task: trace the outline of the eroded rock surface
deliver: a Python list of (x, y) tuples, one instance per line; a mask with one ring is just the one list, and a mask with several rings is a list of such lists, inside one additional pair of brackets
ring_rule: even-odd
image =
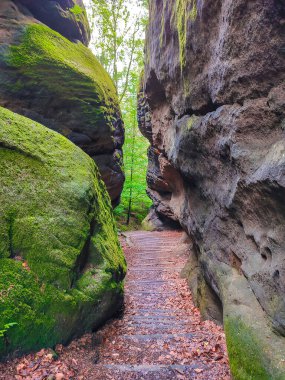
[(64, 135), (91, 156), (97, 163), (114, 205), (118, 203), (124, 182), (124, 176), (122, 168), (122, 146), (124, 138), (123, 127), (115, 88), (109, 76), (96, 59), (88, 48), (81, 43), (71, 42), (79, 40), (87, 44), (89, 40), (89, 28), (86, 18), (85, 10), (81, 1), (67, 0), (58, 1), (4, 0), (0, 2), (0, 83), (0, 105), (13, 111), (28, 117)]
[(189, 282), (205, 317), (222, 318), (226, 329), (232, 371), (235, 379), (248, 379), (252, 374), (259, 379), (285, 379), (285, 369), (282, 357), (285, 346), (285, 305), (284, 301), (285, 245), (285, 213), (284, 206), (285, 184), (285, 145), (284, 124), (285, 102), (285, 30), (285, 3), (278, 0), (261, 1), (231, 0), (212, 1), (208, 0), (152, 1), (147, 37), (145, 73), (139, 98), (139, 119), (142, 132), (148, 137), (152, 145), (149, 153), (148, 190), (157, 214), (179, 222), (193, 240), (193, 253), (188, 268)]
[(66, 343), (71, 339), (97, 327), (113, 315), (122, 305), (123, 280), (126, 269), (125, 261), (118, 239), (109, 198), (94, 161), (79, 148), (62, 136), (29, 119), (0, 108), (0, 274), (0, 330), (8, 323), (17, 324), (7, 330), (5, 337), (0, 337), (0, 357), (53, 346), (57, 343)]

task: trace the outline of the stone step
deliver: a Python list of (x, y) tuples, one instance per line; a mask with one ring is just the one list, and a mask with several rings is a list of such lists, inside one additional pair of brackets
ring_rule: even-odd
[[(135, 314), (137, 316), (145, 315), (141, 313), (144, 313), (150, 315), (150, 314), (155, 316), (158, 315), (158, 316), (163, 315), (161, 316), (167, 315), (172, 316), (176, 316), (176, 314), (175, 313), (171, 313), (172, 310), (160, 309), (156, 309), (154, 308), (150, 310), (149, 308), (145, 309), (144, 308), (140, 308)], [(178, 314), (181, 315), (181, 312)]]
[[(162, 267), (166, 267), (170, 268), (171, 267), (175, 267), (177, 266), (175, 262), (164, 262), (166, 263), (160, 262), (145, 262), (144, 265), (144, 267), (152, 267), (157, 268)], [(139, 267), (142, 265), (138, 262), (133, 262), (133, 267)]]
[[(141, 282), (137, 282), (137, 283), (133, 280), (134, 281), (133, 286), (134, 289), (138, 289), (137, 288), (144, 290), (151, 290), (155, 291), (160, 289), (163, 288), (163, 290), (168, 291), (166, 290), (173, 291), (173, 286), (171, 286), (167, 283), (162, 282), (152, 283), (144, 282), (146, 283)], [(126, 291), (130, 290), (129, 289), (127, 286)]]
[(198, 367), (196, 363), (196, 365), (131, 365), (123, 364), (125, 365), (113, 364), (103, 364), (102, 367), (104, 367), (108, 369), (117, 369), (123, 371), (130, 371), (134, 372), (147, 371), (155, 371), (163, 369), (177, 369), (182, 371), (185, 370), (193, 369)]
[[(146, 300), (140, 300), (132, 299), (133, 309), (134, 307), (133, 311), (140, 311), (143, 307), (147, 306), (149, 310), (151, 311), (157, 309), (157, 307), (161, 307), (164, 305), (164, 301), (163, 303), (159, 303), (158, 300), (148, 300), (146, 306)], [(181, 309), (170, 307), (170, 306), (164, 309), (171, 312), (179, 312), (180, 310)]]
[[(202, 370), (204, 372), (208, 369), (202, 364), (194, 363), (187, 365), (181, 365), (177, 364), (171, 365), (156, 364), (149, 365), (145, 364), (139, 365), (117, 364), (108, 364), (98, 365), (98, 369), (103, 373), (106, 371), (114, 376), (113, 379), (118, 380), (127, 380), (131, 379), (140, 380), (172, 380), (180, 378), (176, 375), (185, 376), (185, 379), (195, 379), (197, 374), (194, 369)], [(207, 377), (209, 379), (212, 377)], [(202, 378), (206, 379), (206, 377)]]
[(149, 280), (141, 280), (137, 279), (139, 280), (128, 280), (128, 284), (133, 283), (138, 283), (136, 284), (142, 283), (158, 284), (156, 283), (168, 284), (169, 282), (170, 281), (162, 280), (153, 279)]
[(134, 267), (128, 268), (128, 271), (133, 272), (139, 271), (140, 272), (146, 271), (153, 272), (159, 272), (163, 271), (164, 272), (169, 272), (180, 271), (184, 268), (182, 267), (175, 266), (169, 267), (148, 266), (143, 266), (145, 267)]
[[(152, 291), (147, 291), (141, 290), (135, 289), (137, 290), (130, 291), (130, 294), (135, 295), (151, 295), (152, 297), (161, 296), (163, 295), (166, 298), (168, 298), (169, 295), (176, 295), (179, 293), (176, 291), (164, 291), (166, 290), (160, 291), (156, 291), (158, 290)], [(128, 292), (124, 293), (127, 294), (127, 293)]]
[(172, 345), (173, 344), (177, 341), (178, 341), (178, 346), (180, 343), (179, 338), (183, 338), (183, 340), (188, 341), (193, 339), (197, 334), (198, 333), (178, 333), (174, 334), (168, 333), (155, 333), (151, 334), (124, 334), (114, 338), (115, 343), (117, 340), (124, 341), (124, 340), (131, 341), (135, 341), (142, 342), (146, 341), (148, 344), (152, 341), (158, 342), (156, 341), (161, 340), (165, 343), (171, 341)]
[(185, 318), (183, 319), (176, 314), (174, 313), (171, 314), (168, 310), (168, 313), (162, 314), (164, 313), (156, 314), (150, 314), (149, 312), (146, 314), (137, 313), (131, 317), (137, 320), (144, 320), (142, 319), (149, 320), (155, 320), (168, 319), (174, 322), (178, 320), (183, 320), (186, 324), (187, 322), (191, 323), (191, 316), (186, 315), (182, 316)]
[(180, 257), (171, 249), (165, 250), (157, 249), (153, 249), (149, 248), (151, 249), (145, 249), (133, 254), (132, 257), (138, 257), (147, 256), (152, 257), (161, 256), (159, 257), (165, 256), (166, 258), (169, 257)]
[[(178, 333), (183, 327), (183, 330), (186, 330), (188, 322), (187, 323), (181, 322), (177, 322), (174, 324), (169, 321), (159, 321), (153, 322), (149, 321), (143, 321), (143, 322), (132, 320), (125, 320), (125, 325), (124, 325), (126, 328), (131, 327), (136, 327), (137, 329), (150, 330), (157, 332), (160, 330), (165, 330), (170, 329), (172, 333), (173, 331), (178, 329)], [(190, 328), (190, 324), (188, 327)]]
[[(175, 263), (175, 260), (173, 260), (173, 257), (169, 257), (168, 259), (161, 257), (163, 256), (157, 257), (151, 257), (152, 256), (143, 259), (144, 262), (150, 261), (153, 262), (151, 261), (166, 263)], [(136, 257), (137, 262), (141, 263), (141, 258), (139, 261)], [(131, 263), (134, 264), (134, 263), (135, 262)]]

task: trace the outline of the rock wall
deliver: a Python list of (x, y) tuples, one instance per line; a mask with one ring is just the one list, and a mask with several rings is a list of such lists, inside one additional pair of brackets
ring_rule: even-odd
[(81, 43), (88, 44), (90, 32), (85, 9), (81, 0), (62, 0), (58, 1), (48, 0), (1, 0), (0, 8), (0, 105), (13, 111), (28, 117), (62, 134), (80, 147), (96, 161), (114, 205), (118, 204), (124, 181), (124, 176), (122, 168), (122, 146), (124, 138), (123, 127), (115, 88), (109, 76), (101, 66), (89, 49)]
[(157, 217), (161, 216), (180, 223), (192, 239), (193, 251), (186, 269), (190, 285), (204, 316), (224, 323), (234, 379), (285, 379), (285, 365), (282, 357), (285, 346), (285, 280), (285, 210), (284, 206), (285, 186), (285, 83), (285, 3), (280, 0), (163, 0), (152, 0), (150, 6), (150, 22), (147, 33), (144, 76), (139, 97), (139, 122), (142, 133), (150, 140), (148, 179), (148, 192), (153, 202)]
[(16, 324), (9, 329), (4, 337), (0, 335), (0, 358), (46, 347), (52, 347), (57, 343), (66, 343), (85, 332), (98, 327), (109, 318), (121, 307), (123, 298), (123, 280), (126, 270), (125, 260), (119, 244), (109, 198), (94, 161), (79, 148), (62, 136), (31, 120), (0, 107), (0, 305), (0, 331), (7, 324)]

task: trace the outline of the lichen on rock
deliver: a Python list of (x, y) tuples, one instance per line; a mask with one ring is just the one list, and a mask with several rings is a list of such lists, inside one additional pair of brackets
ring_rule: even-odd
[(18, 324), (9, 331), (5, 340), (0, 338), (0, 356), (28, 351), (62, 342), (67, 343), (70, 339), (95, 328), (109, 317), (122, 305), (122, 283), (126, 268), (124, 257), (119, 244), (108, 195), (93, 160), (64, 137), (31, 120), (0, 108), (0, 185), (0, 326), (13, 322)]

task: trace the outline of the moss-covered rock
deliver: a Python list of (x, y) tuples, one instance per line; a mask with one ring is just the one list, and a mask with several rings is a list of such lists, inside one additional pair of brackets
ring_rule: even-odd
[(235, 380), (253, 380), (258, 378), (260, 380), (266, 380), (273, 379), (267, 368), (265, 359), (259, 342), (256, 336), (254, 336), (251, 329), (243, 323), (241, 319), (226, 318), (225, 323), (225, 330), (227, 338), (227, 345), (231, 361), (231, 370)]
[(18, 0), (18, 2), (22, 4), (32, 13), (34, 17), (54, 30), (55, 30), (67, 38), (72, 41), (79, 40), (87, 46), (90, 40), (90, 29), (85, 8), (82, 0)]
[[(214, 259), (214, 257), (203, 251), (197, 263), (201, 274), (201, 267), (207, 274), (206, 280), (210, 283), (209, 277), (216, 279), (212, 283), (215, 287), (222, 301), (223, 320), (225, 329), (231, 372), (234, 380), (285, 380), (285, 368), (284, 355), (285, 345), (284, 338), (273, 330), (269, 318), (265, 315), (264, 311), (256, 298), (247, 281), (240, 271), (226, 264)], [(210, 303), (205, 298), (205, 294), (199, 294), (200, 299), (208, 304)]]
[[(62, 134), (81, 148), (96, 161), (98, 156), (109, 155), (108, 167), (113, 175), (106, 175), (105, 167), (100, 168), (100, 159), (98, 165), (105, 182), (113, 203), (117, 202), (120, 196), (124, 181), (124, 176), (121, 166), (122, 146), (124, 138), (124, 134), (116, 90), (110, 77), (87, 47), (80, 43), (73, 43), (54, 30), (40, 23), (35, 19), (26, 17), (21, 8), (16, 8), (14, 3), (9, 0), (4, 0), (5, 5), (0, 4), (0, 41), (1, 46), (0, 63), (0, 104), (13, 111), (28, 117)], [(78, 18), (79, 8), (74, 6), (69, 13)], [(41, 4), (31, 2), (38, 11)], [(110, 181), (116, 178), (116, 186)]]
[(96, 327), (112, 314), (120, 306), (122, 293), (122, 282), (126, 268), (124, 258), (118, 241), (109, 199), (94, 162), (81, 150), (62, 136), (33, 121), (4, 109), (0, 108), (0, 271), (0, 330), (6, 323), (18, 323), (7, 332), (5, 339), (0, 337), (0, 357), (15, 352), (19, 353), (45, 346), (51, 346), (58, 342), (66, 343), (69, 339)]
[[(8, 46), (1, 58), (1, 63), (6, 70), (0, 74), (3, 79), (3, 91), (7, 91), (6, 98), (16, 96), (22, 104), (30, 98), (32, 112), (38, 112), (44, 119), (49, 118), (54, 119), (50, 126), (68, 137), (73, 133), (74, 122), (78, 122), (77, 133), (85, 133), (98, 138), (102, 134), (106, 139), (98, 143), (98, 150), (107, 149), (112, 149), (113, 145), (112, 137), (113, 121), (118, 110), (116, 90), (108, 74), (99, 63), (90, 50), (80, 43), (74, 44), (64, 38), (58, 33), (43, 25), (34, 23), (26, 26), (22, 29), (21, 43)], [(62, 116), (61, 120), (55, 120), (59, 110)], [(48, 108), (44, 109), (48, 102), (51, 102)], [(65, 101), (65, 106), (61, 102)], [(93, 151), (97, 153), (93, 146)], [(68, 126), (69, 122), (72, 126)]]

